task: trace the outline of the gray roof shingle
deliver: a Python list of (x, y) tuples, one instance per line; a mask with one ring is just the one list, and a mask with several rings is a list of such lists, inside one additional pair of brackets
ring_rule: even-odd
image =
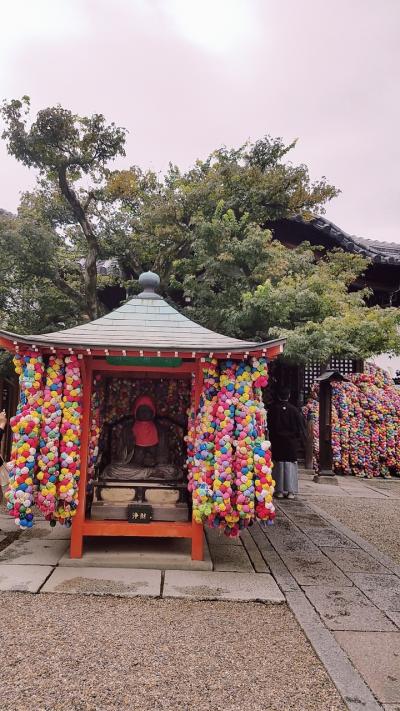
[[(97, 348), (161, 351), (240, 352), (262, 348), (265, 344), (240, 340), (216, 333), (192, 321), (171, 306), (142, 281), (145, 288), (140, 295), (130, 300), (114, 311), (109, 313), (94, 321), (61, 331), (39, 335), (20, 336), (0, 331), (0, 335), (25, 343), (34, 344), (38, 346), (48, 346), (74, 348)], [(276, 339), (267, 343), (283, 343), (285, 339)]]

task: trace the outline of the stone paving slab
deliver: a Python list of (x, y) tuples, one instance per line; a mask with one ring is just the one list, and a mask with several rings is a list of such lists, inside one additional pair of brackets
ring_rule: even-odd
[(242, 546), (226, 546), (219, 545), (212, 547), (210, 551), (213, 562), (213, 567), (215, 571), (235, 572), (247, 572), (252, 573), (254, 570), (246, 551)]
[(396, 631), (396, 627), (392, 624), (384, 613), (376, 608), (359, 590), (354, 587), (327, 586), (308, 586), (303, 590), (315, 608), (328, 628), (334, 630), (375, 631), (383, 632)]
[(269, 539), (278, 552), (293, 553), (306, 553), (310, 556), (316, 556), (322, 559), (322, 555), (317, 546), (315, 546), (313, 542), (303, 534), (298, 533), (294, 534), (292, 540), (290, 537), (280, 538), (279, 536), (266, 534)]
[(392, 620), (399, 629), (400, 629), (400, 612), (394, 612), (386, 610), (386, 614), (390, 620)]
[[(289, 516), (292, 514), (296, 513), (298, 514), (305, 513), (309, 510), (305, 501), (295, 500), (296, 501), (276, 500), (275, 498), (274, 503), (278, 510)], [(277, 517), (274, 522), (274, 526), (278, 524), (283, 520), (279, 517)]]
[(283, 592), (300, 590), (300, 588), (267, 538), (264, 534), (259, 524), (254, 524), (250, 529), (250, 534), (261, 554), (263, 558), (273, 574)]
[(347, 495), (347, 492), (343, 491), (339, 486), (335, 485), (325, 484), (310, 482), (304, 482), (302, 487), (300, 484), (300, 491), (302, 496), (310, 496), (314, 495), (319, 497), (323, 496), (332, 497), (343, 497)]
[(381, 703), (394, 704), (400, 704), (400, 634), (396, 632), (347, 632), (342, 631), (334, 633), (336, 638), (349, 657), (351, 661), (362, 675), (375, 695)]
[(0, 568), (0, 592), (22, 592), (37, 593), (40, 588), (53, 570), (52, 566), (40, 565), (2, 565)]
[(82, 559), (71, 559), (68, 551), (60, 558), (59, 565), (63, 567), (84, 567), (153, 569), (162, 570), (212, 570), (212, 562), (207, 542), (204, 540), (204, 561), (191, 561), (191, 543), (190, 539), (156, 538), (101, 538), (86, 539)]
[(303, 530), (303, 527), (308, 528), (316, 528), (320, 529), (329, 527), (329, 524), (321, 517), (309, 510), (307, 511), (300, 510), (295, 512), (285, 510), (285, 515), (289, 517), (299, 528)]
[(287, 592), (287, 602), (321, 661), (324, 665), (343, 698), (349, 711), (378, 711), (382, 708), (377, 702), (359, 673), (350, 663), (346, 655), (337, 642), (332, 632), (325, 627), (302, 592)]
[[(311, 495), (324, 496), (335, 496), (365, 498), (377, 498), (381, 499), (387, 497), (387, 492), (371, 486), (368, 480), (363, 481), (344, 477), (337, 477), (338, 484), (334, 486), (332, 485), (313, 482), (299, 482), (300, 495), (313, 496)], [(387, 483), (382, 480), (382, 484)]]
[(319, 547), (341, 547), (356, 548), (358, 547), (356, 543), (334, 528), (323, 527), (323, 528), (301, 526), (302, 530), (309, 536), (311, 537), (314, 544)]
[(15, 523), (14, 519), (7, 515), (1, 514), (0, 517), (0, 532), (5, 533), (13, 532), (13, 533), (19, 530)]
[(287, 554), (281, 551), (280, 554), (286, 566), (299, 585), (303, 586), (314, 585), (329, 584), (347, 586), (351, 586), (352, 582), (332, 563), (321, 555), (321, 557), (315, 556), (315, 554), (308, 554), (307, 552), (294, 554)]
[(272, 576), (267, 574), (219, 572), (175, 571), (170, 570), (165, 573), (163, 597), (168, 598), (182, 598), (196, 600), (258, 601), (278, 603), (283, 603), (285, 599)]
[(400, 711), (400, 703), (398, 704), (383, 704), (383, 707), (382, 707), (384, 711)]
[(57, 524), (55, 527), (51, 527), (47, 522), (39, 522), (30, 530), (22, 533), (22, 535), (34, 539), (66, 540), (70, 540), (71, 534), (71, 528), (66, 528), (66, 526), (61, 525)]
[(56, 565), (69, 546), (69, 542), (64, 540), (45, 540), (31, 539), (24, 535), (12, 543), (0, 552), (0, 567), (11, 565), (48, 565), (52, 566)]
[(338, 568), (339, 567), (344, 573), (353, 572), (379, 573), (386, 574), (390, 572), (388, 569), (363, 550), (356, 548), (334, 548), (324, 547), (324, 554), (330, 558)]
[(383, 492), (382, 493), (376, 490), (373, 490), (369, 488), (366, 488), (362, 491), (353, 490), (347, 489), (346, 494), (352, 498), (376, 499), (383, 500), (387, 498)]
[(304, 552), (320, 554), (320, 552), (311, 539), (306, 534), (302, 532), (296, 527), (292, 525), (288, 528), (279, 529), (274, 526), (265, 529), (264, 533), (267, 538), (278, 551), (299, 552)]
[(62, 568), (58, 567), (53, 572), (41, 590), (41, 593), (76, 594), (93, 595), (109, 595), (121, 597), (136, 597), (140, 596), (151, 597), (160, 597), (161, 592), (161, 571), (148, 569), (104, 568)]
[(359, 535), (333, 517), (333, 516), (312, 502), (310, 502), (309, 507), (331, 523), (331, 525), (341, 532), (351, 540), (353, 540), (360, 548), (366, 552), (392, 572), (399, 576), (400, 576), (400, 565), (396, 564), (389, 556), (378, 549)]
[(395, 575), (390, 574), (386, 575), (377, 574), (355, 573), (348, 573), (348, 575), (358, 588), (362, 590), (367, 597), (381, 610), (395, 612), (400, 612), (400, 578)]
[(279, 537), (285, 537), (287, 538), (297, 534), (297, 535), (302, 536), (300, 531), (286, 515), (282, 515), (281, 511), (279, 511), (278, 516), (275, 520), (273, 525), (265, 529), (268, 535)]
[(240, 547), (242, 544), (241, 539), (241, 535), (234, 537), (229, 537), (224, 534), (220, 529), (211, 529), (205, 526), (205, 534), (209, 545), (212, 546), (220, 545), (227, 546), (227, 545)]
[(251, 562), (254, 569), (257, 573), (269, 573), (270, 571), (255, 542), (251, 536), (249, 530), (244, 530), (241, 534), (241, 538), (243, 546), (246, 550)]

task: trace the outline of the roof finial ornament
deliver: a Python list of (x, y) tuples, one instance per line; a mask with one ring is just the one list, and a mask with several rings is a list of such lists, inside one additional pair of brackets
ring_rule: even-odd
[(152, 299), (161, 299), (161, 296), (156, 293), (156, 289), (158, 289), (160, 284), (160, 277), (155, 273), (151, 271), (147, 271), (142, 273), (139, 277), (139, 284), (143, 290), (138, 296), (139, 298)]

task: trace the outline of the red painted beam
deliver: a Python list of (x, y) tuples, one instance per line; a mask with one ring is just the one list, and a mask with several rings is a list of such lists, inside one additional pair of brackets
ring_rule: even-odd
[(156, 521), (148, 523), (129, 523), (125, 521), (103, 520), (102, 521), (86, 519), (83, 523), (82, 528), (83, 535), (88, 536), (113, 536), (146, 537), (158, 537), (162, 538), (166, 537), (177, 538), (192, 538), (192, 522), (176, 522)]

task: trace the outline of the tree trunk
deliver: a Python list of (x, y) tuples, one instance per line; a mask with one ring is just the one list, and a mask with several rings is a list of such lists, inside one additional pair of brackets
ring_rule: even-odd
[(98, 318), (97, 283), (97, 259), (98, 251), (97, 242), (93, 243), (88, 241), (88, 249), (85, 261), (84, 276), (85, 291), (86, 301), (89, 318), (92, 320)]
[(87, 311), (89, 318), (94, 321), (98, 316), (97, 283), (97, 260), (99, 249), (96, 236), (89, 221), (85, 210), (74, 191), (68, 183), (67, 172), (67, 168), (64, 166), (58, 169), (58, 175), (60, 190), (70, 206), (76, 219), (80, 225), (87, 243), (87, 252), (85, 260), (84, 274), (85, 296)]

